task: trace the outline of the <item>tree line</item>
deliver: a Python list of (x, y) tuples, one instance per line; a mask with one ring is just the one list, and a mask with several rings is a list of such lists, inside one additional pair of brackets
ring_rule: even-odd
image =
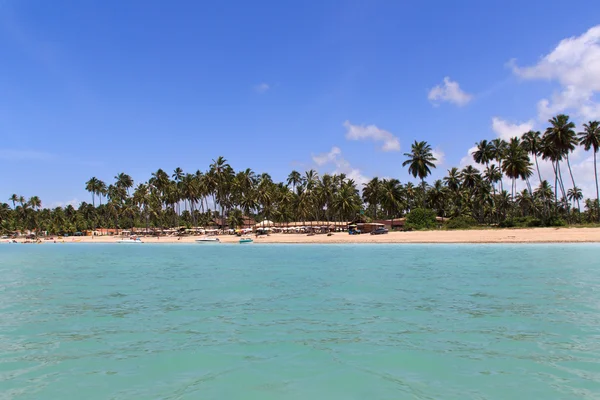
[[(511, 221), (526, 218), (535, 226), (569, 224), (600, 221), (596, 158), (600, 145), (600, 124), (597, 120), (585, 123), (581, 132), (575, 132), (575, 125), (566, 114), (551, 118), (545, 132), (530, 131), (506, 141), (501, 139), (479, 141), (472, 155), (475, 165), (449, 169), (445, 177), (430, 184), (426, 181), (437, 161), (429, 144), (424, 141), (414, 141), (402, 164), (419, 183), (401, 183), (397, 178), (381, 179), (376, 177), (361, 186), (344, 174), (319, 174), (314, 169), (303, 173), (292, 171), (284, 182), (275, 182), (268, 173), (257, 174), (250, 169), (235, 171), (222, 156), (214, 160), (206, 171), (185, 172), (179, 167), (170, 173), (158, 168), (147, 181), (136, 185), (130, 175), (119, 173), (109, 185), (94, 176), (84, 184), (91, 197), (91, 203), (84, 202), (76, 209), (72, 206), (44, 209), (38, 196), (29, 199), (13, 194), (7, 203), (0, 204), (0, 230), (5, 233), (19, 230), (46, 231), (55, 234), (101, 228), (162, 228), (184, 226), (207, 226), (214, 224), (232, 227), (242, 226), (245, 216), (258, 221), (265, 219), (281, 222), (302, 221), (351, 221), (358, 217), (372, 220), (401, 218), (417, 208), (434, 210), (438, 216), (453, 218), (467, 218), (475, 224), (510, 226)], [(596, 189), (596, 198), (584, 199), (571, 168), (570, 156), (578, 146), (593, 152)], [(541, 176), (539, 159), (551, 162), (552, 176)], [(535, 173), (540, 184), (534, 188), (529, 181)], [(525, 189), (517, 190), (518, 181), (525, 182)], [(569, 176), (563, 177), (562, 168), (566, 164)], [(510, 180), (510, 187), (504, 187), (504, 179)]]

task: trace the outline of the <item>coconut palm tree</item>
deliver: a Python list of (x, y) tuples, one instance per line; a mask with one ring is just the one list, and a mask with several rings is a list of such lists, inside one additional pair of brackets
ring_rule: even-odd
[(475, 162), (479, 164), (485, 165), (487, 166), (494, 158), (493, 145), (486, 140), (483, 140), (476, 144), (476, 150), (471, 153)]
[[(503, 139), (497, 138), (490, 142), (491, 149), (492, 159), (496, 161), (498, 164), (500, 171), (503, 171), (502, 165), (504, 156), (508, 145)], [(504, 191), (503, 185), (503, 181), (504, 180), (500, 179), (500, 191)]]
[(538, 160), (538, 155), (540, 154), (542, 145), (541, 132), (537, 131), (530, 130), (522, 135), (521, 143), (525, 151), (529, 154), (533, 155), (538, 175), (539, 182), (542, 182), (542, 179), (539, 167)]
[[(560, 162), (563, 156), (566, 158), (567, 164), (572, 181), (573, 187), (576, 187), (570, 163), (569, 154), (575, 149), (578, 144), (578, 139), (574, 129), (575, 129), (575, 124), (571, 121), (569, 121), (569, 116), (564, 114), (559, 114), (548, 121), (551, 126), (546, 129), (543, 140), (546, 140), (548, 146), (552, 148), (556, 152), (562, 156), (557, 159), (557, 168), (560, 175)], [(579, 200), (576, 204), (580, 210)]]
[(34, 211), (36, 211), (41, 208), (42, 204), (42, 203), (39, 197), (37, 196), (33, 196), (29, 199), (28, 203), (31, 208), (33, 208)]
[(116, 181), (115, 185), (119, 188), (124, 189), (129, 195), (129, 189), (133, 187), (134, 183), (133, 179), (128, 174), (124, 173), (120, 173), (116, 176), (115, 177)]
[(95, 208), (95, 195), (97, 195), (99, 190), (99, 182), (100, 182), (96, 177), (92, 177), (91, 179), (86, 182), (86, 191), (88, 191), (92, 196), (92, 203)]
[[(584, 131), (579, 133), (579, 137), (580, 143), (586, 151), (593, 149), (594, 171), (595, 175), (596, 195), (597, 193), (596, 200), (597, 204), (600, 205), (600, 195), (598, 179), (597, 166), (597, 154), (600, 148), (600, 121), (590, 121), (584, 124), (583, 123)], [(600, 222), (600, 212), (598, 216)]]
[[(416, 141), (411, 145), (411, 153), (404, 153), (404, 156), (409, 158), (403, 162), (402, 167), (409, 166), (408, 170), (416, 179), (417, 175), (421, 180), (421, 181), (424, 186), (424, 179), (431, 174), (431, 168), (437, 168), (434, 162), (438, 160), (433, 155), (431, 146), (425, 141), (420, 142)], [(423, 204), (425, 199), (423, 197)]]
[(448, 174), (445, 178), (444, 176), (444, 181), (447, 186), (450, 190), (454, 192), (458, 192), (462, 184), (461, 175), (460, 171), (455, 167), (452, 168), (448, 170)]
[(515, 137), (510, 140), (505, 153), (503, 167), (503, 171), (508, 177), (512, 179), (512, 191), (511, 198), (514, 199), (516, 187), (516, 179), (521, 178), (527, 181), (532, 172), (531, 165), (532, 165), (526, 152), (521, 146), (520, 139)]
[(462, 187), (465, 188), (474, 189), (478, 183), (481, 179), (481, 177), (478, 170), (469, 164), (468, 166), (464, 168), (461, 172), (461, 177)]
[(381, 199), (382, 183), (379, 178), (375, 177), (368, 182), (363, 184), (362, 200), (368, 204), (368, 209), (372, 210), (372, 218), (377, 219), (378, 215), (378, 211), (380, 199)]
[(394, 218), (400, 217), (400, 210), (402, 209), (401, 205), (403, 196), (402, 195), (400, 180), (394, 179), (384, 179), (381, 183), (380, 196), (380, 200), (379, 200), (383, 210), (392, 221), (392, 227)]
[(287, 179), (287, 184), (288, 186), (292, 185), (294, 193), (296, 192), (296, 187), (302, 183), (302, 177), (299, 171), (293, 170), (289, 175)]
[(574, 203), (575, 201), (578, 202), (583, 199), (583, 195), (581, 189), (576, 187), (575, 187), (568, 190), (567, 195), (568, 200)]
[(15, 209), (16, 205), (16, 204), (19, 200), (19, 196), (16, 194), (12, 194), (10, 198), (9, 197), (9, 201), (11, 201), (13, 205), (13, 209)]

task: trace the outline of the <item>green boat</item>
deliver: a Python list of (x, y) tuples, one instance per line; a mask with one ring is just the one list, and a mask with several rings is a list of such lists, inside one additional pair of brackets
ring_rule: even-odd
[(239, 243), (252, 243), (253, 241), (253, 239), (251, 238), (241, 238), (239, 241)]

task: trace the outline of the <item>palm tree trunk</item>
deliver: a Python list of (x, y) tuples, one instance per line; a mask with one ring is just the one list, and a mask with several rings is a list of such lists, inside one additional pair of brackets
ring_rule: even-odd
[[(572, 170), (570, 164), (569, 153), (567, 153), (567, 163), (569, 170), (570, 175), (572, 180), (573, 186), (574, 190), (576, 186), (575, 184), (573, 175)], [(576, 198), (577, 202), (577, 206), (579, 213), (581, 212), (579, 199), (578, 197)]]
[(560, 186), (563, 201), (566, 201), (566, 190), (565, 192), (562, 176), (562, 174), (559, 161), (557, 161), (556, 164), (557, 173), (558, 177), (558, 182)]
[(538, 174), (539, 183), (541, 184), (542, 180), (540, 171), (539, 167), (537, 154), (535, 154), (534, 157), (536, 165), (536, 167)]
[(600, 194), (598, 180), (597, 168), (596, 159), (596, 153), (598, 152), (594, 152), (594, 161), (595, 181), (597, 194), (596, 211), (598, 215), (598, 220), (600, 223)]

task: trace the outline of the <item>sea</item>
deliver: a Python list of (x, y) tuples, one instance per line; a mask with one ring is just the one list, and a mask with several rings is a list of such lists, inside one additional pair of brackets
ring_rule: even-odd
[(600, 244), (357, 245), (195, 244), (1, 244), (0, 249), (0, 399), (313, 399), (600, 399)]

